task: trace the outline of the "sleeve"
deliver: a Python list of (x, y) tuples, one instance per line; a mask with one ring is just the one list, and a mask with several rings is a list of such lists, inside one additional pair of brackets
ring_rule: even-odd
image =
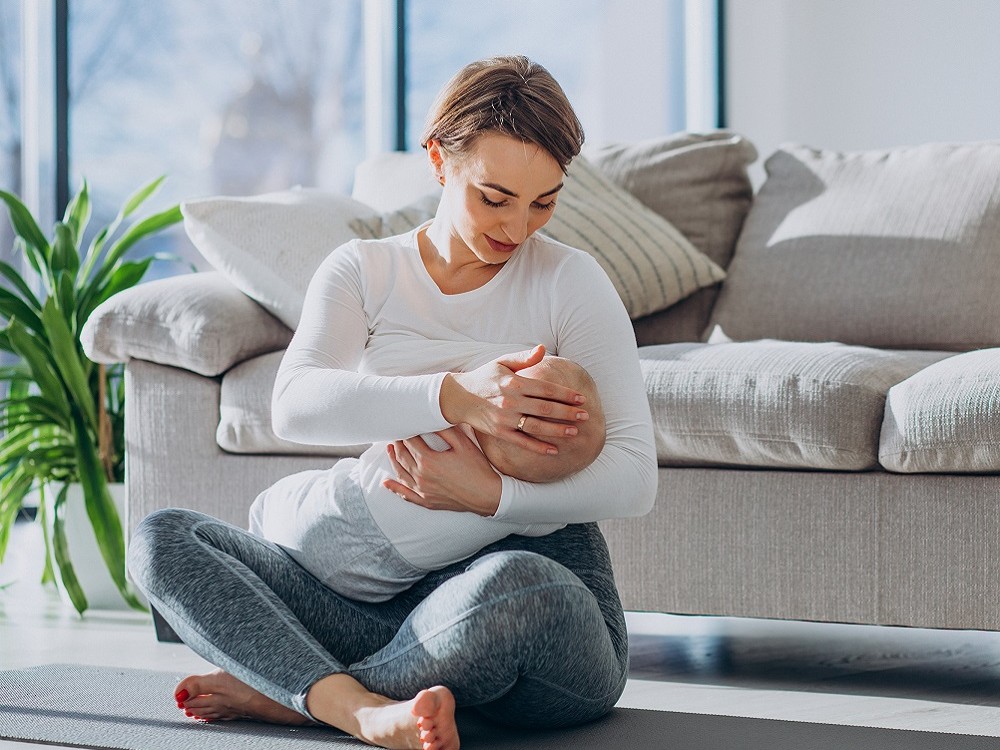
[(582, 365), (594, 379), (606, 414), (607, 438), (603, 451), (589, 467), (567, 478), (552, 483), (531, 483), (502, 475), (501, 500), (494, 519), (527, 524), (592, 522), (611, 518), (643, 515), (651, 510), (655, 497), (658, 477), (651, 415), (639, 362), (634, 330), (620, 298), (604, 271), (590, 256), (580, 255), (563, 263), (552, 293), (559, 355)]
[(315, 445), (344, 445), (392, 440), (444, 429), (450, 426), (441, 413), (439, 393), (445, 373), (411, 376), (381, 376), (356, 372), (370, 332), (364, 305), (364, 290), (359, 243), (355, 241), (338, 248), (325, 259), (311, 279), (304, 301), (300, 322), (279, 366), (272, 394), (272, 426), (276, 435), (284, 440)]

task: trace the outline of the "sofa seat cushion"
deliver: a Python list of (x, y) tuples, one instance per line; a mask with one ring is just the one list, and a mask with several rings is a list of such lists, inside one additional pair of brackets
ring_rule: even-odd
[(274, 382), (284, 351), (277, 351), (247, 360), (229, 370), (221, 379), (220, 418), (216, 435), (217, 444), (225, 451), (242, 454), (276, 454), (313, 455), (337, 457), (360, 455), (368, 445), (334, 446), (307, 445), (283, 440), (275, 435), (271, 425), (271, 399)]
[(659, 464), (670, 466), (735, 466), (859, 471), (877, 467), (880, 429), (887, 391), (897, 383), (949, 355), (943, 352), (891, 351), (832, 343), (813, 343), (763, 340), (712, 344), (684, 343), (642, 347), (639, 352), (652, 412)]
[(882, 466), (889, 471), (909, 473), (930, 472), (963, 473), (1000, 472), (1000, 349), (991, 348), (954, 356), (930, 366), (889, 389), (882, 428), (879, 458)]

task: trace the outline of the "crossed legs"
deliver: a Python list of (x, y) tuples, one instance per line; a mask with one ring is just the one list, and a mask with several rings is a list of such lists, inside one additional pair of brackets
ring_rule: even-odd
[(392, 747), (457, 748), (454, 706), (472, 706), (495, 720), (523, 726), (556, 726), (585, 722), (611, 709), (623, 689), (628, 654), (624, 623), (602, 539), (594, 524), (568, 527), (546, 538), (511, 537), (491, 546), (472, 559), (437, 572), (387, 603), (353, 602), (331, 591), (274, 544), (195, 510), (167, 509), (151, 514), (139, 526), (129, 548), (129, 570), (139, 586), (187, 645), (222, 670), (210, 675), (188, 678), (177, 686), (187, 709), (204, 720), (247, 715), (284, 724), (318, 720), (370, 741)]

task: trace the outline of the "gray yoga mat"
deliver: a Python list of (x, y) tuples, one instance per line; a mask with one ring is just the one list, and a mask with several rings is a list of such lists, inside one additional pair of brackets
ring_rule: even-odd
[[(61, 664), (0, 671), (0, 738), (89, 748), (110, 748), (128, 750), (224, 750), (228, 748), (280, 750), (331, 750), (368, 748), (372, 747), (335, 730), (320, 727), (292, 728), (247, 721), (232, 721), (204, 724), (186, 718), (171, 700), (172, 689), (185, 673)], [(463, 750), (513, 750), (528, 747), (540, 750), (576, 750), (620, 748), (668, 748), (672, 750), (841, 750), (845, 747), (884, 750), (956, 750), (996, 748), (997, 738), (658, 711), (618, 708), (602, 719), (589, 725), (556, 731), (516, 730), (488, 723), (466, 709), (458, 717)]]

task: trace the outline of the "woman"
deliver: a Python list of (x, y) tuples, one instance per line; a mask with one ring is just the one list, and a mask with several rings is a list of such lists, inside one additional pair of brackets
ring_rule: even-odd
[[(386, 748), (458, 749), (455, 707), (468, 706), (497, 721), (520, 726), (564, 726), (594, 720), (614, 707), (627, 678), (627, 635), (606, 546), (594, 520), (647, 513), (655, 495), (656, 472), (651, 423), (630, 322), (610, 282), (590, 256), (534, 234), (551, 216), (567, 165), (581, 148), (583, 131), (560, 87), (544, 69), (519, 56), (474, 62), (453, 77), (432, 108), (423, 140), (431, 166), (444, 188), (436, 218), (410, 233), (373, 245), (350, 243), (330, 255), (311, 282), (299, 326), (279, 369), (272, 406), (276, 433), (292, 441), (330, 443), (388, 441), (395, 476), (383, 481), (395, 493), (398, 512), (475, 514), (529, 527), (548, 524), (548, 536), (511, 535), (484, 548), (469, 559), (429, 574), (410, 589), (383, 603), (357, 602), (337, 594), (273, 543), (195, 511), (170, 508), (144, 518), (129, 547), (129, 568), (138, 585), (185, 642), (221, 670), (184, 679), (177, 685), (178, 706), (202, 721), (246, 717), (281, 723), (324, 723)], [(608, 437), (602, 454), (586, 469), (556, 483), (530, 484), (499, 475), (451, 426), (466, 423), (481, 433), (545, 454), (585, 408), (575, 391), (515, 374), (539, 361), (546, 349), (580, 363), (598, 383)], [(526, 351), (465, 372), (426, 369), (430, 353), (458, 341), (523, 344)], [(433, 452), (419, 439), (395, 438), (437, 431), (445, 434), (453, 450)]]

